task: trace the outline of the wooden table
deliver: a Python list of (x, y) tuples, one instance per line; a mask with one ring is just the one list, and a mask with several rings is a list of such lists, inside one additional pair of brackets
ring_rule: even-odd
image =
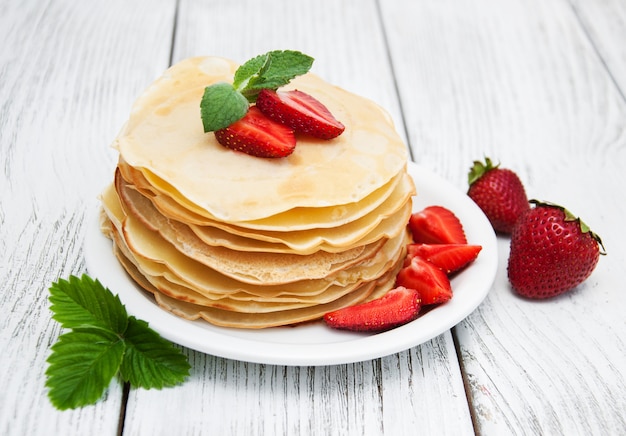
[[(626, 435), (626, 294), (624, 290), (626, 194), (626, 2), (619, 0), (279, 0), (263, 1), (138, 0), (82, 1), (4, 0), (0, 4), (0, 157), (3, 174), (0, 190), (0, 433), (4, 435), (149, 435), (414, 434), (447, 435), (475, 434)], [(278, 366), (240, 362), (183, 349), (192, 364), (191, 377), (184, 385), (163, 391), (125, 390), (118, 384), (112, 385), (103, 401), (83, 409), (59, 412), (50, 405), (44, 385), (47, 356), (61, 329), (50, 317), (47, 289), (53, 281), (86, 271), (83, 247), (88, 210), (110, 177), (118, 155), (108, 146), (127, 117), (132, 102), (146, 86), (174, 62), (193, 55), (220, 55), (242, 62), (269, 49), (298, 49), (317, 58), (313, 70), (329, 81), (377, 101), (391, 113), (415, 160), (464, 191), (470, 162), (487, 155), (518, 172), (530, 196), (558, 202), (583, 217), (603, 239), (608, 252), (590, 278), (573, 292), (550, 301), (534, 302), (515, 297), (506, 279), (508, 238), (498, 237), (499, 265), (495, 283), (479, 308), (454, 328), (414, 348), (374, 360), (334, 366)]]

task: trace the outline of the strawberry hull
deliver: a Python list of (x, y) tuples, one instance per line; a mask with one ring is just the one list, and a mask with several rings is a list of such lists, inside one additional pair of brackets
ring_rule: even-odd
[(511, 237), (511, 247), (507, 270), (509, 280), (513, 288), (519, 295), (534, 299), (543, 299), (557, 296), (574, 288), (583, 282), (591, 275), (599, 260), (600, 253), (598, 240), (592, 232), (581, 230), (580, 220), (569, 218), (564, 210), (559, 207), (541, 205), (529, 210), (523, 215), (513, 229)]
[(468, 195), (481, 209), (486, 215), (495, 231), (504, 234), (510, 234), (518, 218), (530, 208), (524, 186), (516, 173), (508, 169), (493, 165), (490, 159), (486, 157), (486, 163), (475, 161), (469, 175), (469, 184)]

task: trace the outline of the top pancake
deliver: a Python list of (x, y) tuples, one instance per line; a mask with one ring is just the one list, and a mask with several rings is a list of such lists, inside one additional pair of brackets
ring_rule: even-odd
[(272, 221), (271, 217), (298, 208), (325, 208), (357, 203), (384, 186), (404, 170), (407, 161), (406, 148), (396, 131), (388, 114), (373, 102), (329, 84), (311, 73), (297, 78), (283, 89), (298, 89), (315, 96), (347, 127), (344, 133), (330, 142), (300, 136), (294, 154), (282, 159), (262, 159), (227, 149), (219, 144), (212, 133), (204, 133), (200, 113), (199, 103), (206, 86), (222, 81), (231, 82), (238, 65), (226, 59), (213, 57), (197, 57), (182, 61), (168, 70), (135, 102), (129, 120), (114, 142), (122, 160), (132, 167), (167, 183), (167, 194), (175, 201), (185, 204), (191, 203), (208, 218), (233, 224), (258, 220)]

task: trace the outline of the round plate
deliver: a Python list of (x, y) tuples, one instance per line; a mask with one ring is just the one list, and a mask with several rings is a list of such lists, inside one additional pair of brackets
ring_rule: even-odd
[(441, 205), (453, 211), (463, 224), (469, 243), (483, 246), (477, 259), (467, 268), (452, 279), (453, 298), (446, 303), (426, 312), (414, 321), (389, 331), (376, 334), (366, 334), (335, 330), (328, 327), (321, 321), (301, 325), (254, 330), (225, 328), (212, 325), (202, 320), (189, 321), (173, 315), (157, 306), (152, 296), (137, 286), (126, 273), (113, 253), (111, 242), (100, 231), (97, 216), (89, 221), (85, 241), (85, 256), (89, 274), (118, 295), (130, 314), (148, 322), (153, 329), (170, 341), (209, 354), (248, 362), (287, 365), (328, 365), (356, 362), (381, 357), (408, 349), (431, 339), (453, 327), (473, 311), (487, 295), (494, 281), (497, 267), (497, 243), (495, 233), (482, 211), (465, 195), (448, 182), (423, 167), (410, 163), (408, 169), (415, 182), (418, 194), (414, 200), (414, 212), (430, 205)]

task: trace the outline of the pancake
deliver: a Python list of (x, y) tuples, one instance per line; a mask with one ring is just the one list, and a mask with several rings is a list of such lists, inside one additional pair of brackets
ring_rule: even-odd
[[(234, 311), (241, 313), (261, 313), (276, 312), (317, 305), (330, 303), (343, 297), (348, 294), (353, 292), (365, 284), (377, 281), (375, 280), (360, 280), (345, 286), (334, 284), (329, 286), (320, 293), (315, 295), (307, 296), (299, 294), (274, 296), (276, 297), (259, 296), (243, 291), (230, 294), (208, 294), (196, 288), (191, 288), (188, 283), (178, 280), (175, 275), (147, 269), (145, 262), (139, 261), (115, 238), (116, 246), (119, 250), (118, 256), (124, 256), (127, 262), (131, 263), (142, 276), (148, 282), (162, 293), (172, 298), (202, 306)], [(396, 260), (391, 270), (395, 271), (398, 266), (402, 264), (401, 260)], [(385, 271), (385, 275), (380, 277), (387, 277), (389, 271)]]
[[(392, 239), (384, 241), (367, 252), (367, 259), (362, 258), (356, 263), (345, 266), (327, 274), (322, 274), (318, 277), (311, 277), (313, 271), (306, 271), (299, 277), (294, 274), (298, 269), (291, 269), (282, 282), (260, 281), (252, 283), (244, 277), (233, 276), (229, 273), (202, 263), (198, 260), (209, 255), (202, 256), (188, 249), (189, 241), (182, 241), (161, 235), (157, 230), (142, 226), (135, 217), (125, 215), (122, 208), (115, 204), (115, 195), (107, 190), (106, 209), (118, 211), (119, 216), (111, 216), (113, 222), (118, 222), (116, 231), (119, 235), (118, 246), (124, 246), (139, 263), (147, 265), (154, 264), (160, 265), (150, 267), (153, 276), (157, 269), (170, 271), (198, 288), (224, 295), (245, 290), (262, 296), (283, 294), (312, 295), (315, 290), (324, 290), (324, 287), (333, 284), (345, 286), (353, 282), (378, 278), (394, 263), (400, 260), (398, 256), (402, 253), (402, 248), (409, 242), (406, 230)], [(319, 261), (315, 256), (301, 256), (297, 259), (302, 263)], [(169, 226), (162, 226), (161, 231), (168, 232)], [(310, 264), (308, 268), (313, 268), (315, 264)]]
[[(183, 225), (179, 220), (169, 218), (174, 231), (177, 231), (179, 239), (194, 239), (187, 233), (189, 228), (203, 243), (213, 246), (221, 246), (239, 251), (256, 252), (291, 252), (299, 254), (310, 254), (316, 251), (337, 252), (374, 242), (383, 238), (393, 238), (403, 230), (411, 212), (411, 203), (407, 201), (412, 192), (412, 184), (404, 179), (400, 185), (383, 204), (370, 214), (346, 225), (329, 229), (317, 229), (287, 232), (253, 231), (223, 223), (215, 222), (211, 225), (201, 226), (194, 224)], [(132, 209), (132, 214), (143, 221), (145, 225), (155, 230), (159, 227), (159, 221), (163, 221), (164, 217), (149, 198), (142, 195), (122, 179), (120, 171), (116, 171), (115, 188), (123, 203), (127, 209)]]
[[(403, 195), (403, 202), (394, 204), (404, 204), (407, 198), (415, 193), (412, 181), (406, 172), (401, 172), (386, 184), (369, 195), (361, 201), (328, 207), (306, 208), (298, 207), (264, 219), (237, 222), (236, 227), (257, 230), (294, 232), (300, 230), (313, 229), (317, 231), (321, 229), (338, 227), (352, 222), (367, 215), (384, 202), (389, 209), (389, 196), (394, 193), (396, 197)], [(182, 221), (204, 226), (223, 222), (201, 214), (196, 206), (179, 198), (172, 198), (167, 191), (171, 192), (175, 189), (153, 176), (146, 176), (145, 171), (138, 171), (131, 168), (121, 160), (118, 167), (123, 178), (146, 196), (150, 197), (160, 211), (166, 216)]]
[(128, 165), (141, 171), (156, 189), (163, 191), (186, 208), (209, 218), (234, 223), (264, 219), (295, 208), (333, 207), (358, 202), (386, 184), (406, 167), (407, 151), (388, 114), (373, 102), (327, 83), (313, 74), (296, 77), (285, 89), (297, 89), (315, 96), (347, 127), (343, 134), (330, 142), (300, 137), (295, 152), (284, 159), (262, 159), (229, 150), (219, 144), (213, 134), (205, 134), (199, 114), (199, 104), (205, 87), (220, 81), (231, 82), (238, 64), (225, 59), (213, 57), (198, 57), (182, 61), (171, 68), (139, 97), (133, 106), (130, 118), (114, 142), (114, 146)]
[(216, 308), (211, 308), (170, 297), (160, 291), (146, 280), (127, 259), (121, 256), (119, 260), (136, 282), (154, 295), (156, 302), (161, 308), (187, 320), (204, 320), (212, 324), (224, 327), (248, 329), (258, 329), (291, 325), (319, 319), (326, 313), (337, 309), (367, 301), (373, 297), (378, 298), (393, 287), (393, 273), (379, 281), (366, 284), (357, 290), (339, 299), (327, 304), (311, 306), (304, 308), (265, 313), (242, 313)]
[(416, 189), (407, 171), (407, 149), (399, 137), (388, 114), (375, 103), (331, 85), (311, 73), (296, 78), (283, 89), (297, 89), (317, 97), (346, 127), (342, 135), (330, 141), (298, 135), (296, 148), (290, 156), (278, 159), (257, 158), (222, 147), (211, 133), (204, 133), (199, 106), (205, 87), (220, 81), (231, 81), (237, 65), (229, 60), (213, 57), (189, 58), (170, 68), (136, 100), (128, 120), (113, 143), (120, 155), (112, 183), (102, 193), (102, 232), (112, 240), (113, 252), (130, 277), (143, 289), (153, 295), (157, 305), (178, 316), (222, 326), (253, 329), (289, 325), (319, 319), (329, 311), (383, 296), (395, 283), (395, 276), (402, 265), (410, 238), (407, 226)]

